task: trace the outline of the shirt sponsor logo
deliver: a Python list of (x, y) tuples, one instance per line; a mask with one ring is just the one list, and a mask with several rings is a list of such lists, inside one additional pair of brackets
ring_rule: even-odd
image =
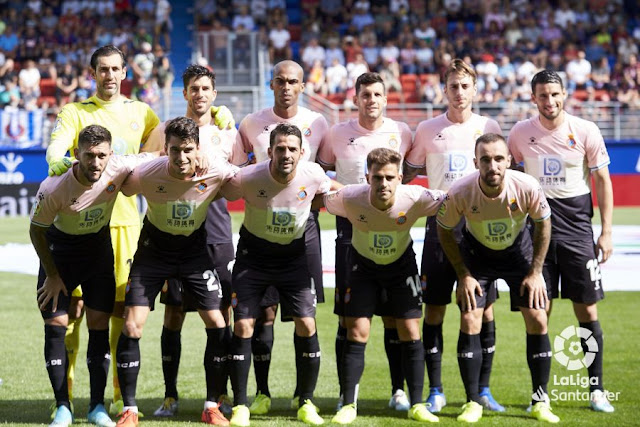
[(193, 208), (190, 204), (177, 202), (179, 203), (172, 205), (172, 219), (176, 219), (183, 220), (189, 218), (193, 212)]
[(266, 198), (267, 196), (266, 191), (263, 189), (262, 189), (258, 191), (257, 197), (262, 198)]
[(562, 170), (562, 164), (559, 159), (553, 158), (543, 158), (543, 169), (544, 175), (549, 176), (554, 176), (559, 175)]
[(381, 234), (376, 234), (373, 239), (373, 244), (374, 248), (378, 248), (382, 249), (389, 248), (393, 243), (393, 237), (389, 235)]
[(449, 171), (455, 172), (464, 171), (467, 167), (467, 157), (462, 154), (457, 153), (453, 153), (449, 155)]

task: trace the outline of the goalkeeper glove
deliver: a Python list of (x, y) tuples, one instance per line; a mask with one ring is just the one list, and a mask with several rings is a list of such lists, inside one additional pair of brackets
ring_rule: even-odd
[(66, 157), (63, 157), (58, 159), (52, 160), (49, 164), (48, 176), (52, 176), (56, 175), (58, 176), (64, 173), (72, 166), (72, 162), (70, 158)]
[(218, 128), (222, 130), (227, 129), (231, 129), (235, 127), (235, 121), (232, 113), (227, 107), (223, 105), (218, 107), (214, 106), (211, 107), (211, 111), (214, 118), (214, 123)]

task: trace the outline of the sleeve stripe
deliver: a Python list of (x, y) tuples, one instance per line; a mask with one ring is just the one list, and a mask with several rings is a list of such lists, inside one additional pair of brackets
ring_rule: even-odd
[(594, 167), (588, 169), (591, 171), (593, 171), (601, 169), (606, 166), (607, 166), (612, 162), (609, 160), (605, 162)]
[(438, 225), (447, 230), (452, 230), (456, 227), (450, 227), (446, 225), (444, 225), (438, 218), (436, 221)]
[(48, 228), (52, 225), (50, 224), (45, 224), (39, 223), (35, 221), (34, 222), (32, 219), (31, 224), (44, 228)]
[(415, 165), (405, 159), (404, 162), (409, 166), (416, 169), (420, 169), (426, 166), (424, 165)]
[(329, 163), (323, 161), (318, 157), (316, 155), (316, 161), (317, 163), (328, 167), (332, 167), (336, 165), (335, 164)]
[(541, 222), (545, 220), (551, 216), (551, 212), (548, 213), (548, 214), (543, 217), (536, 219), (533, 218), (531, 219), (535, 222)]

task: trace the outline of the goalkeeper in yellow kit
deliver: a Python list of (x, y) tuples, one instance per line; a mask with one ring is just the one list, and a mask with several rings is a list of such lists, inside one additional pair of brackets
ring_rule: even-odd
[[(61, 175), (72, 165), (72, 158), (66, 157), (67, 152), (72, 153), (77, 144), (78, 135), (82, 129), (91, 124), (99, 124), (107, 128), (112, 134), (112, 149), (115, 154), (135, 154), (141, 151), (154, 151), (151, 147), (144, 146), (152, 130), (159, 124), (160, 120), (153, 110), (145, 103), (128, 99), (120, 93), (122, 80), (126, 78), (126, 65), (123, 53), (116, 46), (108, 45), (98, 48), (93, 54), (90, 61), (91, 73), (96, 83), (96, 94), (85, 101), (67, 104), (62, 109), (55, 122), (46, 156), (49, 167), (49, 175)], [(137, 246), (140, 229), (140, 219), (135, 198), (119, 194), (113, 212), (110, 225), (115, 264), (116, 294), (114, 308), (111, 319), (110, 336), (111, 352), (114, 356), (118, 338), (123, 326), (124, 299), (129, 270)], [(72, 398), (72, 387), (76, 357), (79, 345), (79, 324), (82, 318), (81, 292), (73, 292), (72, 304), (69, 310), (69, 325), (65, 342), (67, 347), (69, 364), (68, 377), (70, 398)], [(112, 358), (114, 398), (109, 412), (116, 413), (121, 412), (122, 400), (116, 372), (115, 357)], [(224, 107), (213, 108), (217, 125), (222, 127), (234, 125), (231, 113)]]

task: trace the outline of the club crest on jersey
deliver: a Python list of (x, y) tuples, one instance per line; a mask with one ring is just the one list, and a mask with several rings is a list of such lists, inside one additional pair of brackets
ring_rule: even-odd
[(237, 293), (233, 292), (231, 298), (231, 304), (233, 308), (236, 308), (238, 303)]
[(570, 148), (574, 148), (577, 144), (575, 138), (573, 134), (569, 134), (568, 137), (568, 141), (567, 143)]
[(389, 140), (389, 146), (393, 149), (395, 149), (399, 146), (398, 141), (395, 135), (392, 135)]
[(131, 285), (131, 279), (128, 279), (125, 289), (125, 293), (129, 293)]
[(196, 187), (196, 189), (198, 192), (203, 193), (205, 192), (207, 188), (207, 184), (204, 182), (200, 182)]
[(110, 194), (114, 192), (116, 188), (115, 184), (113, 182), (109, 182), (108, 186), (106, 188), (106, 192)]
[(312, 132), (309, 126), (310, 125), (305, 124), (302, 128), (302, 135), (307, 138), (310, 138), (312, 134)]
[(306, 191), (304, 186), (299, 188), (299, 193), (298, 191), (297, 196), (298, 200), (302, 201), (306, 199), (308, 195), (308, 194)]
[(483, 135), (483, 133), (480, 129), (476, 129), (476, 130), (473, 137), (474, 141), (478, 139), (479, 137)]
[(140, 127), (140, 126), (136, 121), (132, 121), (130, 124), (130, 126), (133, 131), (137, 131)]
[(510, 201), (509, 208), (512, 212), (517, 210), (518, 209), (518, 205), (515, 198), (514, 200), (513, 197)]
[(215, 145), (219, 145), (221, 142), (221, 137), (220, 139), (219, 135), (215, 134), (216, 135), (213, 135), (211, 139), (211, 143)]
[(59, 130), (61, 125), (62, 121), (60, 118), (56, 118), (55, 122), (54, 123), (52, 133), (54, 133)]
[(405, 224), (407, 220), (406, 213), (404, 212), (400, 212), (398, 218), (396, 219), (396, 223), (399, 225)]

